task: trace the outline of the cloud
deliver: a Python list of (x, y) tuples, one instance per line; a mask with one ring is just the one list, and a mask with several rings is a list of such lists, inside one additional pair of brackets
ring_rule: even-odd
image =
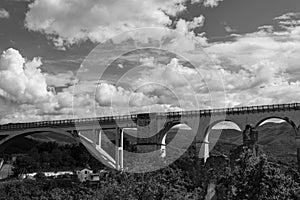
[(229, 33), (237, 32), (238, 31), (227, 24), (229, 23), (225, 22), (221, 22), (221, 25), (223, 25), (226, 32)]
[(108, 107), (113, 106), (122, 106), (126, 107), (133, 106), (137, 107), (142, 106), (154, 104), (158, 101), (157, 97), (149, 97), (144, 94), (140, 92), (138, 92), (127, 90), (121, 87), (117, 87), (113, 85), (106, 83), (101, 83), (97, 88), (96, 96), (97, 102), (98, 102), (100, 106)]
[(122, 32), (142, 27), (164, 27), (172, 23), (170, 16), (174, 16), (178, 13), (186, 9), (184, 4), (186, 0), (156, 0), (150, 1), (146, 0), (142, 0), (137, 3), (135, 0), (121, 0), (105, 1), (91, 0), (87, 1), (83, 4), (78, 0), (63, 1), (63, 0), (50, 1), (46, 0), (36, 0), (29, 5), (29, 10), (26, 14), (25, 25), (29, 30), (35, 31), (39, 31), (46, 34), (53, 39), (55, 45), (60, 46), (73, 44), (88, 39), (94, 42), (102, 42)]
[(291, 13), (287, 13), (282, 15), (275, 18), (278, 22), (281, 27), (282, 28), (286, 29), (296, 27), (294, 26), (299, 26), (300, 24), (300, 13), (295, 13), (289, 12)]
[(4, 117), (10, 113), (14, 111), (15, 111), (16, 107), (14, 102), (10, 101), (3, 96), (3, 93), (2, 95), (0, 90), (0, 119)]
[(204, 3), (202, 4), (206, 7), (215, 7), (219, 5), (219, 1), (220, 2), (224, 0), (191, 0), (192, 5), (193, 4), (198, 3)]
[(143, 71), (142, 75), (138, 80), (133, 83), (136, 85), (141, 85), (144, 83), (150, 82), (157, 83), (173, 88), (179, 88), (188, 85), (188, 82), (199, 79), (197, 70), (194, 69), (189, 67), (184, 66), (181, 64), (179, 59), (175, 58), (171, 59), (171, 61), (167, 64), (156, 63), (154, 58), (152, 56), (151, 58), (141, 59), (140, 61), (142, 66), (145, 66), (145, 70)]
[(214, 7), (218, 6), (219, 2), (224, 1), (222, 0), (204, 0), (204, 4), (203, 2), (204, 6), (209, 7)]
[(40, 58), (35, 58), (31, 61), (26, 61), (18, 51), (14, 49), (10, 48), (2, 53), (0, 60), (0, 90), (6, 93), (12, 100), (23, 103), (31, 103), (44, 100), (48, 98), (52, 95), (47, 89), (46, 79), (39, 68), (42, 63)]
[[(237, 35), (232, 35), (232, 40), (209, 43), (204, 36), (195, 34), (194, 29), (203, 25), (205, 17), (201, 16), (195, 18), (191, 21), (180, 19), (175, 23), (175, 30), (203, 41), (205, 50), (214, 62), (209, 67), (201, 55), (206, 58), (204, 54), (199, 53), (194, 43), (188, 43), (184, 40), (171, 41), (169, 47), (173, 45), (173, 49), (184, 49), (198, 65), (192, 67), (182, 60), (171, 56), (166, 59), (167, 55), (161, 53), (161, 58), (157, 58), (150, 53), (143, 55), (129, 55), (122, 58), (127, 62), (124, 69), (120, 63), (118, 71), (128, 70), (126, 76), (118, 83), (127, 83), (114, 85), (106, 82), (96, 85), (97, 81), (90, 79), (82, 84), (78, 90), (76, 105), (87, 116), (93, 112), (92, 104), (93, 92), (96, 87), (97, 112), (101, 115), (111, 115), (110, 106), (116, 108), (118, 114), (127, 114), (129, 108), (133, 112), (184, 110), (192, 110), (210, 107), (210, 101), (218, 102), (222, 99), (211, 99), (210, 92), (215, 92), (217, 96), (222, 93), (223, 88), (218, 78), (216, 71), (221, 73), (226, 91), (226, 107), (238, 106), (281, 103), (299, 102), (300, 92), (300, 32), (299, 15), (295, 13), (289, 13), (276, 18), (282, 29), (275, 31), (272, 26), (261, 26), (256, 32)], [(33, 119), (48, 118), (66, 118), (72, 114), (72, 99), (74, 86), (68, 86), (74, 82), (73, 73), (69, 72), (57, 74), (49, 74), (43, 73), (38, 69), (42, 64), (41, 59), (37, 58), (30, 60), (24, 59), (19, 52), (13, 49), (9, 49), (2, 54), (0, 62), (0, 100), (0, 104), (11, 106), (16, 103), (20, 104), (20, 109), (7, 117), (7, 119), (26, 119), (26, 115)], [(30, 23), (36, 22), (36, 30), (55, 35), (59, 45), (71, 44), (88, 38), (98, 42), (110, 35), (105, 32), (99, 37), (94, 37), (91, 33), (102, 29), (109, 30), (113, 34), (124, 30), (114, 29), (118, 26), (109, 25), (103, 21), (95, 20), (94, 24), (87, 21), (106, 12), (90, 14), (84, 19), (69, 19), (72, 12), (80, 12), (75, 0), (65, 6), (62, 1), (56, 1), (57, 5), (48, 1), (49, 7), (53, 8), (57, 6), (58, 10), (51, 10), (36, 14), (38, 7), (43, 7), (42, 0), (37, 0), (31, 7), (27, 15), (28, 29)], [(150, 19), (150, 13), (145, 10), (145, 16), (141, 16), (137, 13), (125, 17), (121, 24), (124, 29), (126, 20), (131, 23), (130, 28), (140, 26)], [(134, 8), (127, 8), (131, 1), (123, 1), (125, 9), (120, 11), (120, 15), (113, 17), (111, 24), (115, 24), (128, 9), (137, 9), (140, 5)], [(165, 2), (148, 1), (144, 4), (150, 6), (150, 10), (158, 8), (152, 4), (163, 6), (169, 4)], [(56, 94), (49, 90), (49, 86), (62, 87), (68, 87)], [(110, 2), (104, 2), (102, 9), (109, 11), (114, 8), (114, 4)], [(164, 23), (154, 16), (154, 23), (164, 27)], [(172, 8), (169, 12), (173, 14), (183, 9), (184, 3), (181, 8)], [(150, 33), (162, 39), (164, 34), (159, 32)], [(91, 10), (92, 6), (88, 3), (81, 11)], [(165, 22), (169, 24), (169, 17), (163, 13), (161, 20), (166, 18)], [(72, 25), (74, 31), (65, 30), (68, 23)], [(131, 63), (137, 63), (138, 67), (132, 69)], [(43, 15), (40, 19), (36, 18), (39, 14)], [(213, 5), (212, 1), (207, 1), (209, 5)], [(69, 12), (64, 12), (60, 10), (64, 8)], [(50, 26), (45, 22), (49, 20)], [(101, 9), (97, 5), (95, 9)], [(83, 25), (87, 29), (81, 29)], [(57, 16), (52, 14), (58, 12)]]
[(2, 8), (0, 8), (0, 18), (7, 19), (11, 16), (10, 15), (8, 11)]
[[(242, 35), (237, 35), (233, 36), (234, 41), (227, 41), (212, 43), (206, 49), (218, 65), (222, 73), (227, 96), (227, 100), (228, 106), (238, 106), (264, 104), (284, 103), (293, 102), (299, 102), (300, 98), (299, 83), (300, 64), (300, 35), (299, 26), (292, 22), (293, 25), (278, 31), (274, 31), (273, 27), (269, 26), (260, 27), (258, 31)], [(289, 13), (275, 19), (277, 20), (285, 20), (288, 25), (290, 20), (295, 21), (298, 15)]]
[(187, 21), (183, 19), (179, 19), (176, 24), (176, 28), (175, 30), (185, 34), (186, 35), (190, 35), (194, 37), (196, 36), (194, 32), (192, 32), (195, 28), (202, 27), (204, 25), (205, 17), (202, 15), (198, 16), (200, 17), (196, 17), (191, 21)]
[[(186, 4), (191, 3), (187, 0), (142, 0), (138, 3), (134, 0), (119, 0), (107, 1), (87, 0), (83, 6), (79, 0), (71, 0), (67, 1), (59, 0), (54, 1), (42, 0), (36, 0), (29, 5), (29, 9), (26, 14), (25, 23), (25, 27), (32, 31), (37, 31), (47, 35), (47, 38), (51, 39), (56, 47), (61, 50), (66, 50), (66, 47), (84, 41), (89, 40), (96, 43), (101, 43), (122, 33), (139, 28), (152, 27), (162, 27), (167, 28), (176, 23), (176, 28), (191, 36), (197, 37), (205, 43), (205, 39), (202, 34), (194, 35), (193, 29), (203, 26), (204, 16), (200, 15), (189, 21), (179, 18), (179, 14), (187, 10)], [(217, 6), (220, 0), (204, 0), (202, 5), (212, 7)], [(179, 19), (177, 22), (171, 21), (178, 17)], [(199, 1), (191, 1), (194, 3), (201, 2)]]
[(68, 72), (55, 75), (51, 74), (43, 73), (39, 68), (42, 64), (41, 58), (33, 58), (32, 60), (28, 60), (22, 56), (18, 50), (10, 48), (3, 52), (0, 58), (0, 104), (1, 110), (0, 122), (7, 122), (12, 119), (14, 122), (27, 121), (56, 119), (68, 117), (73, 117), (72, 105), (79, 107), (86, 112), (90, 110), (91, 105), (89, 100), (91, 97), (89, 93), (83, 91), (79, 94), (76, 94), (77, 101), (73, 103), (73, 87), (68, 87), (57, 93), (52, 90), (50, 86), (68, 86), (74, 83), (73, 72)]
[[(186, 63), (179, 59), (171, 57), (169, 63), (164, 59), (150, 57), (149, 51), (146, 57), (141, 56), (134, 56), (128, 55), (132, 63), (138, 61), (135, 66), (128, 65), (129, 71), (117, 81), (116, 85), (108, 82), (103, 82), (98, 85), (96, 91), (96, 98), (98, 105), (99, 115), (108, 114), (106, 115), (117, 114), (128, 114), (128, 111), (135, 113), (138, 112), (161, 112), (196, 109), (198, 107), (197, 98), (193, 87), (199, 86), (200, 84), (205, 85), (203, 81), (199, 81), (198, 71), (194, 68), (185, 66)], [(125, 61), (128, 56), (123, 56), (121, 60)], [(112, 114), (109, 108), (112, 108), (114, 112)], [(158, 54), (164, 57), (166, 55)]]
[[(196, 68), (188, 67), (179, 59), (175, 58), (170, 60), (167, 64), (156, 58), (150, 56), (150, 54), (140, 60), (140, 67), (137, 74), (126, 80), (131, 86), (147, 96), (153, 96), (158, 97), (158, 104), (163, 105), (170, 105), (178, 107), (184, 110), (203, 108), (208, 108), (211, 104), (210, 100), (219, 104), (221, 100), (216, 97), (220, 97), (223, 89), (222, 84), (223, 81), (226, 94), (226, 106), (230, 107), (239, 106), (269, 104), (299, 102), (300, 98), (299, 84), (300, 76), (300, 69), (299, 65), (300, 61), (300, 26), (293, 25), (286, 28), (274, 31), (273, 26), (263, 26), (258, 28), (258, 31), (250, 33), (237, 35), (232, 35), (232, 40), (209, 43), (203, 48), (207, 52), (214, 63), (210, 65), (202, 59), (201, 55), (193, 45), (188, 45), (186, 49), (185, 45), (177, 46), (186, 50), (189, 54), (188, 58), (192, 58)], [(177, 23), (177, 29), (188, 34), (191, 32), (189, 28), (190, 22), (181, 19)], [(215, 99), (210, 99), (212, 91), (215, 93)], [(216, 72), (222, 73), (222, 82)], [(297, 20), (294, 15), (288, 14), (294, 17), (292, 20)], [(179, 95), (174, 98), (174, 94)], [(196, 101), (192, 100), (196, 97)]]
[(48, 86), (59, 87), (64, 87), (68, 86), (73, 85), (75, 80), (75, 76), (74, 76), (73, 72), (69, 71), (67, 72), (55, 74), (45, 74), (46, 80), (46, 82)]

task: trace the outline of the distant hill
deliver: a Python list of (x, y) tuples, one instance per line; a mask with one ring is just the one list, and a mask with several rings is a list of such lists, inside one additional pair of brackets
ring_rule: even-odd
[[(259, 136), (258, 140), (258, 144), (262, 150), (266, 153), (269, 159), (274, 162), (281, 162), (290, 166), (296, 167), (297, 161), (297, 148), (295, 140), (295, 134), (293, 128), (287, 123), (266, 123), (258, 128)], [(229, 149), (237, 145), (242, 144), (242, 133), (238, 131), (234, 130), (223, 130), (219, 140), (218, 141), (212, 152), (215, 154), (222, 154), (220, 153), (229, 154)], [(213, 131), (210, 133), (212, 134), (215, 132)]]
[(74, 138), (59, 134), (50, 132), (47, 132), (43, 133), (38, 133), (27, 136), (25, 137), (32, 139), (32, 140), (36, 140), (42, 142), (55, 142), (59, 144), (61, 144), (76, 143), (76, 140)]
[(297, 146), (295, 140), (295, 133), (293, 129), (289, 124), (285, 123), (277, 124), (273, 123), (270, 123), (263, 125), (259, 128), (259, 132), (261, 133), (259, 136), (259, 143), (264, 151), (268, 156), (270, 160), (276, 161), (280, 161), (285, 164), (295, 167), (296, 167), (297, 161)]
[[(259, 135), (258, 144), (262, 150), (266, 153), (269, 159), (274, 162), (280, 162), (289, 166), (296, 167), (297, 161), (296, 153), (297, 149), (295, 138), (295, 134), (293, 128), (287, 123), (270, 123), (272, 122), (261, 125), (258, 129)], [(218, 155), (222, 154), (229, 155), (230, 150), (242, 144), (242, 132), (236, 130), (228, 129), (223, 130), (213, 130), (210, 132), (209, 139), (211, 152), (209, 153), (212, 155)], [(177, 129), (171, 129), (167, 137), (167, 143), (169, 143), (174, 137), (176, 133)], [(181, 141), (184, 143), (187, 141), (186, 138), (192, 135), (190, 131), (184, 130), (185, 134), (182, 135)]]

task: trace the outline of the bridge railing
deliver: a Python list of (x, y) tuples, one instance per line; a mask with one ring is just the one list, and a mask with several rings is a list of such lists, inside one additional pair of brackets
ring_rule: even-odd
[(191, 111), (186, 111), (181, 114), (188, 115), (199, 114), (200, 112), (200, 115), (214, 114), (223, 113), (244, 113), (259, 112), (272, 110), (273, 111), (279, 110), (277, 111), (286, 110), (290, 110), (299, 109), (300, 111), (300, 103), (292, 103), (290, 104), (283, 104), (265, 105), (255, 106), (241, 107), (229, 108), (211, 109), (201, 110), (197, 112)]
[[(292, 103), (290, 104), (284, 104), (264, 105), (256, 106), (240, 107), (230, 108), (210, 109), (202, 110), (186, 111), (182, 111), (162, 113), (153, 113), (158, 117), (168, 117), (172, 118), (185, 115), (207, 115), (225, 113), (245, 113), (258, 112), (269, 111), (293, 110), (295, 109), (300, 110), (300, 103)], [(0, 125), (0, 130), (23, 129), (27, 128), (59, 126), (70, 126), (70, 125), (74, 126), (77, 124), (86, 124), (104, 122), (125, 121), (129, 121), (136, 120), (140, 114), (131, 114), (133, 115), (113, 116), (109, 116), (93, 118), (71, 119), (60, 120), (48, 121), (30, 122), (26, 123), (15, 123)]]

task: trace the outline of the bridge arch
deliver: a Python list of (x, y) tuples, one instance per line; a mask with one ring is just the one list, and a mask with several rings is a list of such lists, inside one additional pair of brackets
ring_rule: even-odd
[(299, 146), (300, 142), (300, 132), (299, 134), (300, 128), (300, 124), (298, 128), (294, 121), (287, 117), (271, 116), (262, 119), (256, 123), (255, 128), (256, 128), (260, 127), (263, 123), (271, 119), (279, 119), (286, 122), (287, 123), (293, 128), (295, 135), (296, 150), (297, 156), (297, 161), (296, 161), (298, 164), (298, 170), (300, 173), (300, 150)]
[[(218, 137), (217, 135), (217, 140), (212, 143), (210, 143), (209, 138), (211, 132), (215, 126), (221, 123), (224, 123), (234, 125), (229, 129), (233, 129), (242, 132), (242, 129), (240, 124), (232, 120), (228, 119), (220, 119), (222, 120), (217, 120), (211, 123), (205, 128), (203, 137), (201, 143), (202, 143), (200, 149), (199, 154), (199, 158), (204, 158), (204, 162), (206, 162), (206, 161), (210, 155), (210, 151), (215, 145), (219, 139), (220, 135), (221, 137), (222, 130), (228, 129), (230, 128), (226, 128), (222, 127), (221, 129), (217, 129), (215, 130), (220, 130)], [(242, 137), (242, 134), (241, 135)]]
[[(170, 133), (170, 131), (175, 129), (178, 128), (175, 135), (169, 144), (172, 146), (176, 147), (177, 144), (178, 146), (178, 140), (184, 130), (188, 131), (190, 130), (192, 135), (192, 127), (187, 123), (183, 122), (180, 122), (176, 123), (168, 124), (168, 125), (163, 134), (160, 134), (158, 141), (158, 142), (160, 146), (161, 157), (164, 158), (167, 156), (167, 137)], [(190, 145), (191, 142), (189, 141), (184, 141), (180, 140), (183, 142), (179, 145), (183, 145), (178, 148), (185, 146), (184, 145), (185, 143), (189, 145)], [(191, 136), (194, 137), (195, 137), (195, 135)], [(176, 141), (173, 140), (175, 139)], [(175, 138), (179, 138), (177, 139)]]
[(295, 131), (296, 136), (299, 136), (299, 134), (297, 126), (294, 122), (295, 121), (293, 121), (287, 117), (271, 116), (270, 117), (266, 117), (262, 119), (256, 123), (255, 128), (257, 128), (262, 125), (265, 121), (272, 119), (279, 119), (284, 121), (291, 125)]
[(13, 140), (15, 138), (22, 136), (26, 136), (31, 135), (37, 133), (50, 132), (59, 134), (64, 135), (68, 137), (76, 139), (72, 135), (72, 134), (66, 131), (59, 128), (53, 128), (45, 127), (43, 128), (33, 128), (20, 131), (17, 132), (13, 134), (7, 136), (3, 138), (0, 142), (0, 146), (2, 146), (8, 142)]
[(282, 120), (286, 122), (292, 126), (295, 132), (295, 136), (299, 136), (299, 131), (296, 124), (293, 122), (295, 121), (293, 121), (287, 117), (271, 116), (264, 118), (257, 122), (255, 126), (255, 128), (257, 128), (263, 124), (265, 122), (271, 119), (278, 119)]
[(241, 126), (236, 122), (232, 120), (228, 119), (220, 119), (222, 120), (217, 120), (208, 125), (205, 130), (205, 136), (208, 135), (209, 135), (209, 130), (210, 132), (215, 125), (216, 127), (216, 125), (221, 123), (224, 122), (235, 124), (237, 128), (238, 127), (240, 130), (241, 131), (242, 131)]

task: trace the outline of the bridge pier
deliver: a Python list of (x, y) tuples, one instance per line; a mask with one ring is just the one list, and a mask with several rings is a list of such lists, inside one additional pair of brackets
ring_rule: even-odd
[(116, 169), (119, 170), (123, 170), (124, 166), (123, 156), (124, 156), (123, 152), (124, 148), (124, 134), (123, 130), (118, 127), (116, 128), (115, 139), (115, 153)]
[(298, 169), (299, 174), (300, 172), (300, 136), (299, 134), (296, 138), (297, 150), (297, 157)]
[(205, 164), (210, 155), (209, 154), (210, 150), (209, 146), (209, 142), (208, 141), (204, 141), (202, 144), (204, 145), (204, 158), (203, 156), (204, 160), (204, 162)]

